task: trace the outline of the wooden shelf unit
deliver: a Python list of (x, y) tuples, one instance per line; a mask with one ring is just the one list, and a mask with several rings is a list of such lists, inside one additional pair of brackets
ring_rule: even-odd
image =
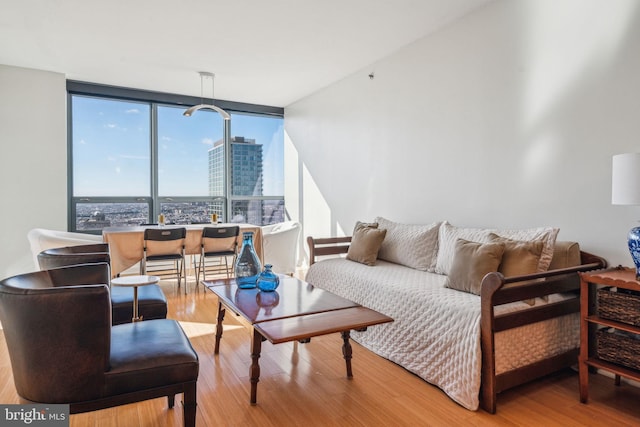
[(580, 273), (581, 283), (581, 321), (579, 365), (580, 400), (583, 404), (588, 401), (589, 368), (603, 369), (615, 374), (615, 384), (620, 386), (620, 378), (623, 377), (640, 381), (640, 371), (626, 367), (622, 365), (603, 360), (597, 356), (596, 345), (596, 332), (599, 327), (608, 327), (640, 335), (640, 327), (634, 325), (600, 317), (597, 310), (597, 287), (608, 286), (640, 292), (640, 282), (636, 280), (635, 269), (620, 267), (612, 269)]

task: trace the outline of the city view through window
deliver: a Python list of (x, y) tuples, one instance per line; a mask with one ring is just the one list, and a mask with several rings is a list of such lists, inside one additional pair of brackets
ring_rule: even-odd
[(227, 176), (224, 167), (225, 149), (222, 120), (216, 112), (200, 110), (191, 117), (183, 117), (184, 107), (83, 96), (72, 96), (72, 192), (71, 213), (75, 230), (94, 232), (110, 226), (132, 226), (157, 222), (157, 217), (161, 212), (169, 224), (209, 223), (214, 212), (222, 222), (247, 223), (264, 225), (285, 221), (283, 155), (283, 118), (246, 114), (232, 114), (230, 150), (231, 165), (230, 184), (231, 194), (225, 194)]

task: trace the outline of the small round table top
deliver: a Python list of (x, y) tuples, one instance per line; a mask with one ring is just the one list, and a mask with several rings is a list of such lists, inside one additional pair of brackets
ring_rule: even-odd
[(131, 276), (124, 276), (113, 278), (110, 283), (114, 286), (119, 286), (130, 287), (141, 286), (158, 283), (160, 279), (158, 276), (142, 275), (135, 275)]

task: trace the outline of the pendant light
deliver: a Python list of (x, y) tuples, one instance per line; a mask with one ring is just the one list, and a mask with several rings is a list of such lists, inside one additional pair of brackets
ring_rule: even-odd
[[(224, 110), (214, 105), (213, 106), (214, 94), (214, 82), (215, 74), (208, 72), (199, 72), (201, 80), (201, 104), (193, 106), (187, 109), (182, 115), (189, 117), (196, 111), (203, 109), (209, 109), (213, 110), (217, 112), (221, 115), (223, 119), (228, 121), (231, 120), (231, 116)], [(212, 86), (212, 104), (205, 104), (204, 101), (203, 91), (204, 83), (204, 78), (211, 78)]]

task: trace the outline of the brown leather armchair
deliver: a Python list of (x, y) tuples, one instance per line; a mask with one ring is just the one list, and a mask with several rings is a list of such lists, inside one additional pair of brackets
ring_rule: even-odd
[[(39, 253), (37, 257), (40, 268), (44, 270), (79, 264), (102, 262), (110, 263), (109, 248), (107, 242), (98, 244), (82, 245), (48, 249)], [(160, 319), (167, 318), (167, 300), (160, 286), (155, 284), (138, 287), (138, 311), (143, 320)], [(131, 322), (133, 310), (133, 289), (124, 287), (111, 287), (112, 321), (114, 325)], [(101, 282), (86, 282), (84, 283), (105, 283), (103, 278)]]
[(86, 412), (166, 396), (169, 408), (174, 406), (175, 394), (183, 393), (184, 426), (194, 426), (196, 410), (196, 384), (199, 368), (198, 357), (181, 327), (175, 320), (159, 319), (111, 326), (111, 303), (108, 284), (81, 285), (99, 277), (108, 277), (109, 269), (106, 263), (73, 266), (18, 275), (0, 281), (0, 317), (9, 353), (16, 390), (21, 398), (31, 402), (70, 405), (70, 413)]

